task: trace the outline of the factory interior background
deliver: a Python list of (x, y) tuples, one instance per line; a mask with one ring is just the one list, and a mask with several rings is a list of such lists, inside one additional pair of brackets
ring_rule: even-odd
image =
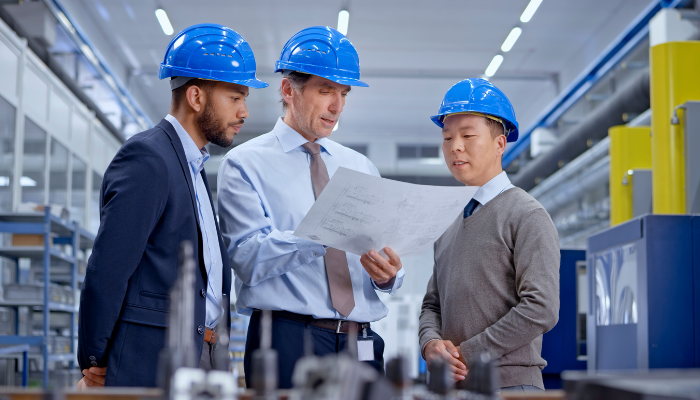
[[(208, 22), (228, 25), (243, 36), (256, 54), (257, 77), (271, 84), (266, 90), (252, 90), (246, 102), (250, 114), (232, 147), (270, 131), (282, 113), (279, 90), (281, 75), (272, 73), (282, 45), (298, 30), (317, 25), (334, 27), (347, 35), (359, 52), (362, 79), (370, 86), (352, 91), (331, 138), (369, 157), (384, 178), (425, 185), (457, 186), (443, 159), (441, 132), (428, 117), (435, 114), (446, 90), (464, 78), (486, 78), (500, 88), (512, 102), (520, 127), (520, 140), (507, 146), (502, 164), (513, 184), (529, 192), (547, 209), (558, 231), (562, 251), (560, 320), (557, 326), (544, 336), (545, 384), (552, 388), (561, 387), (560, 375), (563, 370), (700, 368), (700, 222), (692, 214), (700, 212), (700, 10), (700, 1), (642, 0), (431, 0), (234, 1), (230, 0), (2, 0), (0, 6), (0, 354), (0, 386), (71, 387), (81, 376), (77, 366), (77, 311), (80, 287), (99, 222), (99, 192), (105, 170), (123, 143), (133, 135), (154, 126), (168, 113), (171, 97), (168, 81), (158, 79), (159, 64), (173, 35), (192, 24)], [(373, 325), (386, 341), (385, 360), (400, 354), (409, 360), (411, 377), (419, 378), (427, 373), (417, 342), (419, 309), (433, 268), (433, 253), (404, 258), (404, 285), (393, 297), (380, 292), (390, 314)], [(234, 373), (240, 376), (248, 318), (233, 313), (230, 352)], [(216, 205), (218, 166), (228, 149), (208, 145), (212, 157), (204, 164)]]

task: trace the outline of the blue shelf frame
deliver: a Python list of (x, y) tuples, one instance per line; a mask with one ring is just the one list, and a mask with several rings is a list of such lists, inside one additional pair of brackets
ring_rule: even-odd
[(625, 29), (570, 85), (555, 98), (526, 130), (521, 131), (518, 141), (504, 153), (502, 161), (503, 169), (508, 166), (522, 153), (527, 150), (531, 142), (531, 134), (536, 128), (552, 126), (556, 121), (580, 99), (643, 40), (649, 35), (649, 21), (663, 8), (676, 8), (686, 2), (682, 0), (654, 0)]
[[(0, 215), (0, 232), (16, 234), (40, 234), (44, 236), (43, 255), (42, 253), (44, 286), (43, 301), (39, 304), (7, 301), (0, 303), (1, 307), (41, 306), (43, 317), (43, 336), (0, 336), (0, 345), (25, 346), (40, 346), (42, 350), (43, 366), (42, 386), (48, 388), (49, 376), (49, 361), (69, 361), (72, 369), (75, 365), (75, 342), (77, 338), (77, 327), (75, 323), (75, 318), (78, 312), (78, 305), (70, 305), (51, 301), (49, 295), (51, 276), (51, 258), (57, 259), (70, 264), (70, 286), (75, 294), (80, 276), (78, 272), (78, 249), (85, 250), (91, 248), (94, 243), (94, 236), (79, 227), (78, 222), (68, 222), (51, 214), (50, 207), (46, 206), (43, 213), (27, 213), (5, 214)], [(50, 311), (71, 313), (70, 336), (70, 353), (58, 354), (49, 354)], [(72, 245), (72, 254), (69, 258), (52, 248), (53, 244), (60, 245)], [(24, 352), (23, 377), (23, 386), (27, 385), (28, 373), (27, 352)], [(4, 254), (3, 257), (13, 259), (18, 266), (18, 259)], [(52, 238), (52, 234), (58, 237)]]

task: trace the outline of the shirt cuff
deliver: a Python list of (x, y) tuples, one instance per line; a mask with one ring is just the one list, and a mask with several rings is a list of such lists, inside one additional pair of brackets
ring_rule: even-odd
[(397, 273), (393, 280), (392, 284), (386, 287), (382, 288), (378, 287), (376, 283), (372, 280), (372, 284), (375, 289), (376, 290), (393, 295), (397, 289), (401, 287), (405, 272), (402, 267)]
[(307, 264), (316, 259), (322, 257), (326, 254), (326, 250), (324, 246), (320, 244), (311, 241), (305, 240), (301, 240), (297, 242), (297, 246), (302, 264)]

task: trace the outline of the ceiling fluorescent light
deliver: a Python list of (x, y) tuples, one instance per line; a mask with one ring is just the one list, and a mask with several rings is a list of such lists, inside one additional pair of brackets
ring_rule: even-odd
[(170, 22), (166, 12), (162, 9), (156, 9), (155, 14), (159, 22), (164, 33), (169, 36), (173, 34), (174, 30)]
[(543, 0), (530, 0), (529, 4), (528, 5), (521, 16), (520, 19), (521, 22), (525, 23), (529, 22), (537, 10), (540, 5), (542, 1)]
[(514, 45), (521, 34), (523, 30), (519, 27), (514, 27), (511, 31), (505, 40), (501, 47), (502, 52), (507, 52), (511, 50)]
[(504, 59), (504, 57), (503, 56), (499, 54), (494, 57), (491, 62), (487, 68), (484, 74), (488, 77), (492, 77), (497, 71)]
[(337, 30), (343, 34), (343, 35), (347, 35), (348, 28), (349, 22), (349, 12), (346, 10), (341, 10), (338, 15), (338, 19)]

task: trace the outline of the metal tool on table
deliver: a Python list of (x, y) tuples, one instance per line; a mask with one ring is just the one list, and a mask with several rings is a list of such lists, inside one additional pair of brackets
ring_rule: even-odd
[[(215, 352), (215, 366), (221, 370), (225, 364), (225, 372), (218, 370), (207, 372), (197, 368), (198, 364), (192, 336), (194, 329), (194, 283), (196, 266), (192, 243), (187, 240), (180, 244), (178, 278), (170, 293), (170, 311), (166, 336), (166, 347), (161, 351), (159, 363), (159, 382), (164, 391), (164, 397), (171, 400), (216, 399), (232, 399), (236, 396), (237, 386), (232, 376), (228, 371), (228, 358), (224, 361), (219, 353), (229, 355), (227, 351)], [(228, 338), (223, 335), (219, 345), (228, 346)]]
[(259, 349), (255, 350), (252, 355), (252, 375), (251, 377), (252, 387), (255, 391), (255, 398), (263, 400), (275, 399), (277, 397), (275, 392), (278, 387), (278, 355), (276, 350), (272, 348), (272, 316), (271, 311), (267, 310), (262, 312), (261, 325), (261, 340)]

